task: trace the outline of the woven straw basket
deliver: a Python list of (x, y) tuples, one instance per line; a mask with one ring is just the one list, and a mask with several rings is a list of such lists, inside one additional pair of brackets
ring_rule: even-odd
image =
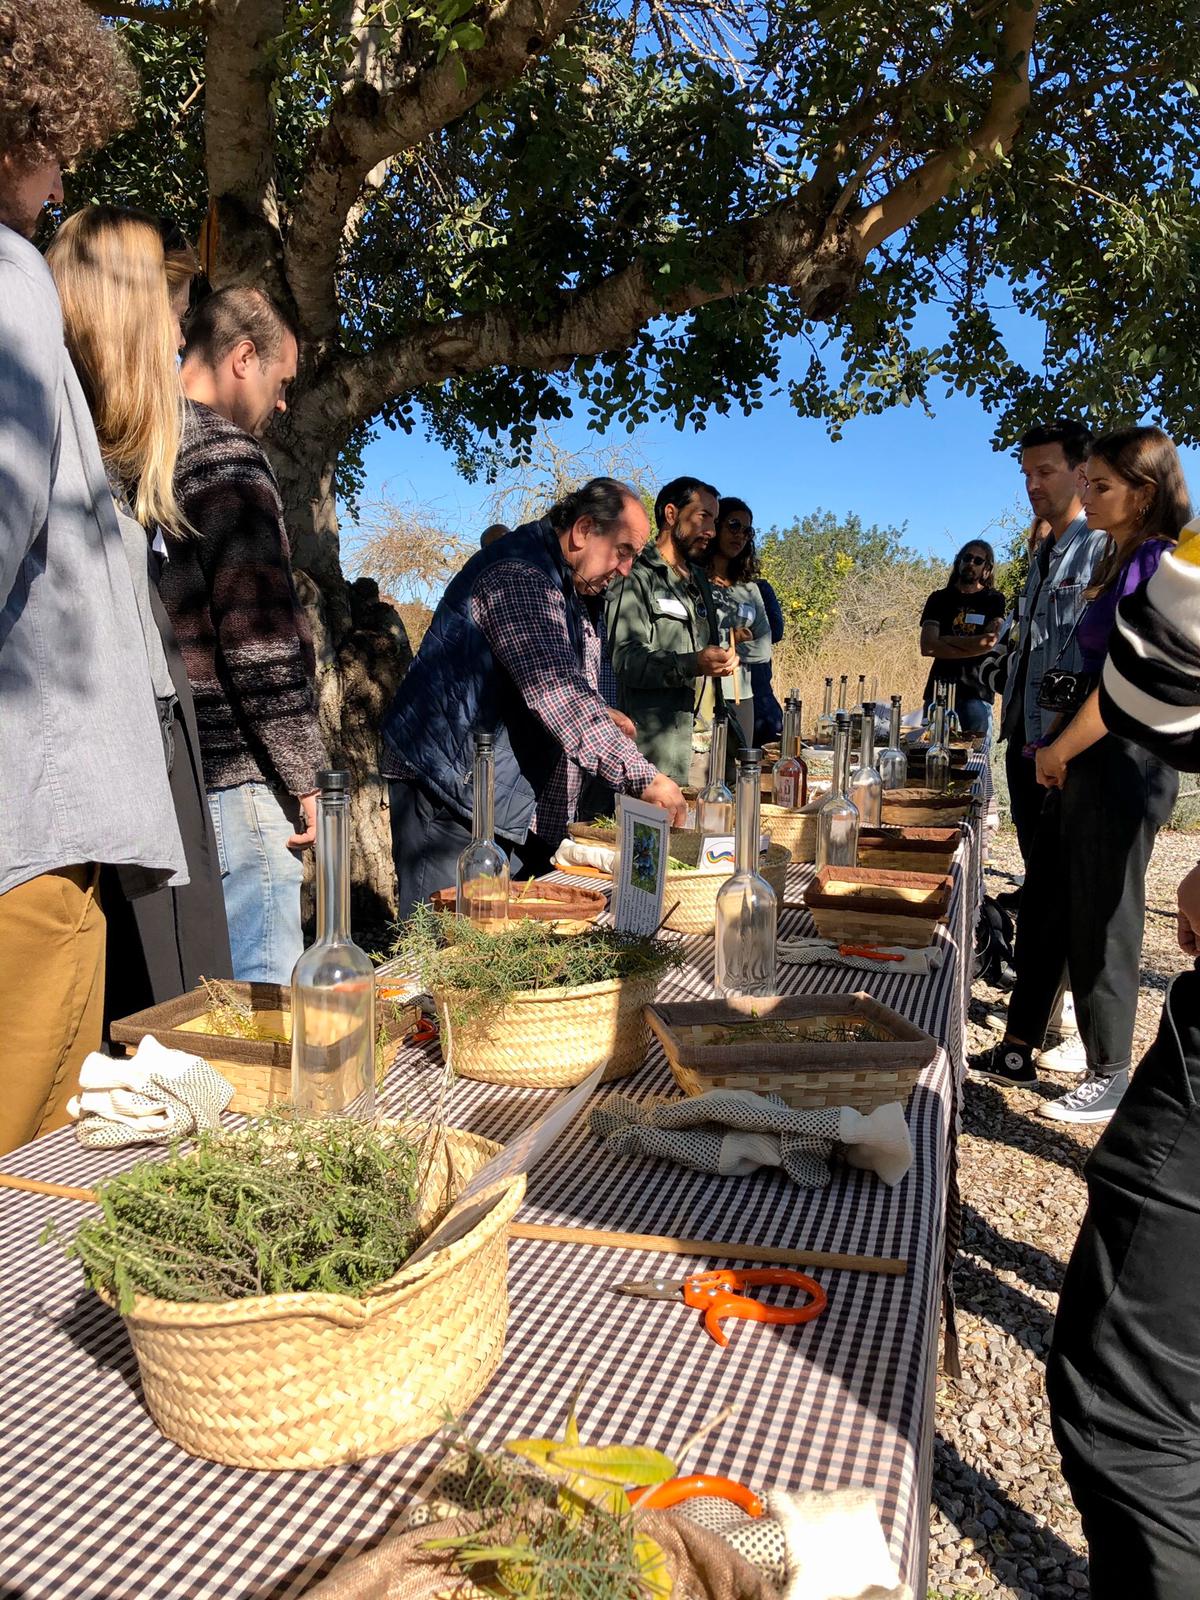
[(786, 808), (763, 802), (761, 806), (761, 826), (763, 831), (769, 834), (773, 844), (785, 846), (790, 852), (790, 858), (793, 863), (814, 863), (816, 856), (818, 814), (825, 797), (823, 796), (799, 808)]
[(461, 1076), (478, 1081), (534, 1088), (567, 1087), (581, 1082), (600, 1062), (610, 1062), (602, 1081), (627, 1077), (643, 1064), (650, 1036), (642, 1009), (654, 999), (658, 975), (644, 975), (575, 987), (518, 992), (498, 1014), (457, 1024), (447, 1019), (447, 995), (435, 990), (443, 1051), (449, 1050), (453, 1070)]
[[(664, 924), (665, 928), (684, 933), (708, 933), (714, 931), (716, 898), (721, 885), (732, 872), (697, 872), (667, 868), (665, 876), (664, 906), (668, 912)], [(779, 904), (783, 903), (787, 869), (791, 860), (790, 850), (783, 844), (772, 842), (765, 856), (760, 859), (759, 871), (775, 891)], [(686, 863), (698, 861), (702, 837), (698, 832), (676, 831), (670, 835), (670, 855)]]
[[(361, 1460), (427, 1437), (470, 1404), (488, 1383), (502, 1356), (507, 1320), (507, 1226), (524, 1198), (524, 1176), (511, 1179), (496, 1206), (461, 1239), (393, 1276), (363, 1298), (327, 1293), (279, 1294), (213, 1304), (174, 1303), (139, 1295), (125, 1321), (137, 1357), (148, 1410), (163, 1433), (191, 1454), (233, 1466), (280, 1469), (312, 1468)], [(440, 1146), (421, 1215), (426, 1226), (501, 1147), (464, 1130), (450, 1128)]]

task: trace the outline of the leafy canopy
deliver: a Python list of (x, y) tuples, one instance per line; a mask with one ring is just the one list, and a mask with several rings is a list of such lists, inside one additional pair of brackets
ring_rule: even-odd
[[(835, 434), (849, 418), (900, 404), (932, 405), (945, 388), (978, 393), (1005, 444), (1035, 418), (1066, 409), (1104, 426), (1149, 412), (1182, 440), (1200, 439), (1200, 34), (1176, 0), (1115, 7), (1095, 3), (771, 0), (546, 0), (547, 38), (533, 34), (517, 67), (501, 50), (504, 8), (460, 0), (342, 6), (220, 1), (181, 17), (152, 1), (119, 26), (141, 71), (146, 96), (137, 128), (79, 172), (71, 198), (124, 199), (173, 214), (195, 235), (207, 208), (204, 128), (244, 90), (251, 129), (257, 86), (269, 84), (269, 181), (254, 172), (251, 150), (232, 179), (208, 178), (243, 209), (222, 212), (223, 242), (238, 215), (279, 245), (264, 248), (260, 277), (294, 301), (312, 353), (300, 387), (321, 394), (320, 420), (336, 450), (375, 426), (428, 429), (474, 472), (529, 449), (538, 429), (582, 401), (595, 427), (636, 426), (654, 412), (701, 428), (711, 411), (756, 410), (779, 384), (784, 342), (804, 339), (810, 360), (787, 394), (799, 414), (823, 416)], [(338, 172), (348, 150), (386, 146), (379, 124), (399, 130), (344, 219), (313, 211), (312, 172)], [(265, 15), (260, 57), (228, 66), (230, 16), (240, 9)], [(1041, 363), (1028, 367), (1007, 347), (1015, 309), (1041, 324)], [(289, 262), (287, 242), (341, 237), (324, 287), (308, 246)], [(945, 337), (922, 346), (914, 328), (923, 306), (941, 310)]]

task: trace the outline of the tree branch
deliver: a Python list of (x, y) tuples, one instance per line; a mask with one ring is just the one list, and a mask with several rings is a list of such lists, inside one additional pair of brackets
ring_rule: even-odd
[(587, 289), (563, 293), (556, 313), (535, 323), (521, 308), (504, 308), (408, 329), (367, 354), (332, 361), (318, 382), (318, 405), (325, 418), (342, 408), (348, 428), (369, 419), (393, 397), (462, 374), (499, 366), (563, 369), (578, 357), (626, 347), (644, 324), (661, 315), (672, 316), (761, 286), (789, 287), (811, 318), (827, 318), (850, 297), (861, 266), (855, 239), (843, 221), (832, 222), (807, 187), (800, 195), (751, 220), (726, 228), (710, 240), (714, 261), (741, 261), (741, 272), (728, 271), (663, 292), (651, 267), (639, 259)]
[(931, 156), (880, 200), (851, 214), (863, 259), (886, 239), (944, 198), (956, 183), (965, 183), (1009, 151), (1030, 102), (1029, 62), (1042, 0), (1009, 0), (997, 43), (996, 59), (991, 74), (992, 91), (988, 109), (978, 128), (967, 142)]
[(288, 296), (282, 270), (279, 209), (276, 187), (274, 120), (271, 99), (270, 48), (284, 27), (285, 0), (209, 0), (205, 58), (206, 113), (205, 118), (206, 159), (210, 204), (203, 241), (204, 267), (215, 287), (251, 281), (286, 303)]
[(102, 0), (87, 0), (88, 7), (105, 19), (134, 21), (171, 29), (189, 29), (201, 26), (203, 20), (198, 6), (160, 6), (148, 3), (139, 3), (135, 0), (122, 4), (109, 4)]
[(481, 99), (516, 79), (562, 30), (581, 0), (501, 0), (490, 8), (483, 23), (484, 43), (472, 51), (448, 54), (442, 62), (415, 73), (386, 92), (360, 79), (345, 88), (309, 155), (304, 183), (295, 207), (287, 245), (286, 266), (288, 280), (306, 337), (322, 344), (334, 340), (338, 326), (335, 273), (346, 220), (366, 178), (379, 163), (413, 147), (475, 106)]

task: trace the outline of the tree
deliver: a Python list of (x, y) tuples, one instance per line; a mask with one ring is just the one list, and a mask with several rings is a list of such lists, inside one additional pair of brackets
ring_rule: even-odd
[[(391, 893), (373, 734), (406, 657), (395, 613), (341, 573), (334, 502), (355, 489), (357, 453), (370, 427), (426, 428), (458, 450), (467, 471), (484, 471), (582, 399), (596, 424), (636, 424), (654, 410), (702, 426), (707, 410), (755, 409), (778, 379), (781, 343), (798, 335), (813, 346), (808, 374), (790, 392), (797, 411), (842, 421), (898, 403), (924, 403), (938, 383), (978, 390), (1005, 436), (1037, 412), (1063, 404), (1105, 420), (1152, 410), (1184, 437), (1200, 433), (1200, 239), (1195, 81), (1200, 78), (1200, 34), (1173, 0), (1052, 6), (1040, 0), (859, 0), (367, 0), (93, 0), (125, 35), (147, 93), (139, 126), (80, 173), (72, 195), (144, 203), (199, 227), (213, 283), (257, 282), (291, 308), (303, 335), (302, 371), (272, 447), (323, 650), (322, 714), (334, 748), (360, 781), (355, 826), (360, 889), (379, 903)], [(1007, 353), (996, 308), (1008, 300), (1043, 322), (1043, 369), (1029, 373)], [(919, 305), (945, 306), (945, 341), (924, 349), (911, 336)]]
[[(763, 574), (775, 589), (784, 612), (787, 638), (802, 651), (816, 647), (846, 603), (855, 607), (855, 618), (866, 631), (879, 632), (894, 621), (894, 598), (901, 593), (908, 599), (907, 586), (893, 582), (898, 569), (928, 571), (928, 565), (903, 545), (904, 528), (865, 526), (855, 513), (840, 519), (834, 512), (818, 509), (783, 530), (772, 528), (761, 542), (760, 559)], [(874, 621), (868, 595), (875, 594)]]

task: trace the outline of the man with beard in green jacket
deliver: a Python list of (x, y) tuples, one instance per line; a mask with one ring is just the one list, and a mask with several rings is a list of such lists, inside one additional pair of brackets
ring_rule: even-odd
[(714, 677), (717, 715), (726, 714), (720, 680), (732, 675), (737, 665), (736, 647), (719, 643), (716, 612), (709, 579), (698, 564), (714, 535), (718, 501), (717, 490), (697, 478), (685, 476), (672, 480), (660, 491), (655, 504), (657, 540), (647, 544), (627, 577), (613, 584), (607, 597), (606, 616), (609, 653), (620, 691), (620, 708), (634, 721), (640, 753), (681, 786), (690, 782), (694, 720), (699, 697), (697, 679)]

